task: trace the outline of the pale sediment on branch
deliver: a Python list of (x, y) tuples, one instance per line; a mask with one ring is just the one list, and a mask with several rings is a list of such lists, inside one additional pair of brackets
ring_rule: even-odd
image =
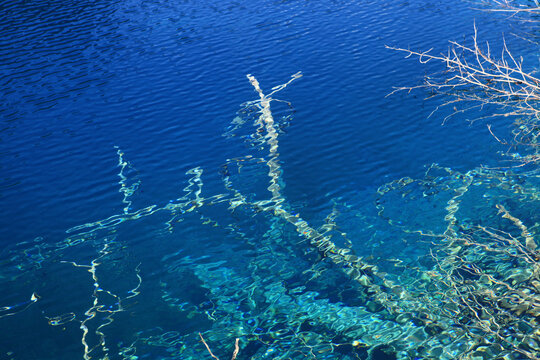
[(510, 214), (503, 205), (498, 204), (497, 207), (500, 213), (503, 213), (503, 218), (506, 218), (513, 222), (521, 231), (522, 236), (525, 240), (525, 244), (528, 250), (536, 250), (537, 246), (533, 237), (526, 226), (524, 225), (522, 221), (515, 217)]
[[(272, 194), (272, 199), (268, 201), (260, 201), (250, 204), (262, 211), (268, 211), (281, 218), (294, 226), (299, 234), (307, 239), (311, 245), (318, 249), (321, 253), (341, 268), (353, 279), (366, 289), (373, 297), (377, 301), (391, 313), (395, 315), (402, 313), (417, 311), (419, 304), (412, 295), (408, 294), (405, 289), (387, 278), (385, 273), (379, 272), (378, 267), (367, 263), (360, 257), (350, 253), (351, 249), (343, 249), (335, 245), (328, 236), (322, 234), (313, 228), (304, 220), (298, 214), (294, 215), (287, 211), (282, 205), (285, 201), (279, 183), (282, 171), (279, 163), (278, 142), (278, 133), (275, 128), (275, 123), (270, 109), (271, 95), (283, 89), (295, 79), (302, 75), (298, 72), (285, 84), (274, 87), (272, 93), (268, 96), (264, 94), (256, 78), (251, 75), (246, 75), (260, 98), (260, 116), (258, 121), (265, 124), (266, 133), (265, 138), (269, 148), (269, 158), (266, 163), (269, 169), (270, 184), (268, 189)], [(393, 301), (393, 297), (399, 298), (401, 302)], [(381, 286), (385, 287), (389, 292), (384, 291)]]

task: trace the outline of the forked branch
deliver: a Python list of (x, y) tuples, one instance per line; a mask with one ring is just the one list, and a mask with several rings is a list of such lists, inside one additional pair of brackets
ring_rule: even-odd
[(410, 91), (417, 88), (425, 88), (440, 94), (449, 95), (450, 99), (443, 105), (454, 104), (458, 102), (467, 102), (474, 107), (490, 105), (495, 105), (505, 111), (498, 113), (494, 113), (491, 117), (502, 116), (526, 116), (540, 119), (540, 79), (523, 69), (523, 58), (516, 59), (508, 49), (506, 42), (503, 42), (503, 50), (499, 59), (492, 55), (488, 42), (482, 49), (477, 40), (477, 30), (475, 26), (473, 40), (473, 45), (469, 47), (453, 41), (447, 53), (438, 55), (431, 54), (430, 50), (422, 52), (396, 47), (386, 46), (390, 49), (405, 52), (407, 58), (413, 56), (418, 57), (420, 62), (425, 63), (433, 60), (445, 63), (446, 69), (442, 74), (426, 77), (423, 85), (408, 87), (396, 87), (392, 93), (399, 91)]
[[(199, 336), (202, 342), (205, 346), (211, 357), (215, 359), (215, 360), (219, 360), (219, 358), (215, 355), (212, 352), (209, 346), (206, 342), (204, 338), (200, 332), (199, 331)], [(231, 360), (235, 360), (239, 352), (239, 338), (236, 338), (235, 343), (235, 349), (232, 355), (232, 356)]]
[(396, 47), (387, 46), (387, 48), (406, 53), (406, 57), (417, 57), (421, 63), (435, 61), (443, 63), (445, 67), (444, 71), (425, 77), (423, 84), (416, 86), (395, 87), (391, 94), (400, 91), (405, 91), (409, 92), (415, 89), (428, 89), (432, 94), (445, 96), (445, 102), (435, 109), (430, 116), (442, 107), (452, 106), (452, 112), (444, 118), (443, 122), (460, 112), (488, 110), (481, 115), (475, 114), (472, 120), (501, 117), (516, 117), (518, 126), (515, 131), (514, 145), (523, 145), (532, 146), (536, 151), (538, 144), (540, 113), (540, 78), (535, 76), (533, 72), (523, 68), (523, 57), (517, 58), (510, 52), (504, 40), (500, 56), (493, 55), (488, 42), (481, 46), (478, 41), (475, 25), (472, 46), (467, 46), (452, 40), (447, 53), (433, 54), (430, 50), (423, 52)]

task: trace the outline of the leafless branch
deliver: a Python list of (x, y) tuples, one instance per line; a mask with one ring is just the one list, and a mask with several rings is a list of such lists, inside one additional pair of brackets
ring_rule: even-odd
[(535, 14), (540, 14), (540, 3), (536, 0), (534, 0), (534, 6), (531, 1), (527, 4), (520, 3), (516, 1), (510, 0), (490, 0), (488, 1), (484, 1), (481, 3), (487, 6), (487, 11), (494, 12), (501, 12), (513, 14), (513, 15), (522, 13)]
[[(215, 360), (219, 360), (219, 358), (215, 355), (212, 352), (209, 346), (206, 342), (204, 338), (200, 332), (199, 331), (199, 336), (202, 342), (205, 346), (211, 357), (215, 359)], [(236, 358), (239, 352), (239, 338), (236, 338), (235, 343), (235, 347), (231, 360), (236, 360)]]
[(504, 40), (500, 57), (493, 55), (487, 41), (483, 47), (478, 43), (477, 30), (475, 25), (472, 45), (468, 46), (454, 41), (450, 41), (450, 46), (447, 53), (433, 54), (431, 49), (423, 52), (403, 48), (386, 46), (390, 49), (406, 53), (406, 58), (415, 57), (422, 63), (436, 61), (444, 64), (445, 68), (443, 72), (425, 77), (423, 85), (396, 87), (390, 94), (400, 91), (409, 92), (416, 89), (424, 89), (429, 90), (431, 94), (445, 96), (445, 102), (433, 111), (436, 112), (443, 107), (453, 106), (451, 114), (445, 117), (443, 122), (460, 113), (475, 111), (489, 110), (488, 115), (478, 116), (472, 120), (501, 117), (512, 117), (516, 119), (515, 145), (527, 145), (537, 148), (538, 144), (540, 113), (540, 78), (524, 68), (522, 58), (514, 57)]

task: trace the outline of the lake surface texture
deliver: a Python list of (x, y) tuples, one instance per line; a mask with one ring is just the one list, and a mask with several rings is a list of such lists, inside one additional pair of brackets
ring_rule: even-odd
[(471, 110), (442, 121), (455, 111), (452, 104), (428, 116), (447, 99), (423, 89), (386, 96), (397, 86), (419, 86), (426, 74), (444, 71), (444, 63), (433, 61), (424, 64), (386, 46), (446, 52), (452, 40), (471, 46), (475, 23), (479, 40), (499, 56), (504, 40), (528, 70), (538, 68), (538, 40), (523, 39), (531, 30), (502, 14), (484, 12), (468, 1), (387, 0), (373, 1), (273, 1), (109, 0), (45, 1), (2, 0), (0, 12), (0, 360), (143, 359), (213, 359), (269, 359), (536, 359), (540, 350), (540, 258), (534, 244), (539, 243), (539, 179), (532, 165), (509, 169), (509, 152), (524, 151), (498, 143), (486, 125), (503, 141), (512, 139), (512, 118), (466, 121), (489, 114), (490, 108)]

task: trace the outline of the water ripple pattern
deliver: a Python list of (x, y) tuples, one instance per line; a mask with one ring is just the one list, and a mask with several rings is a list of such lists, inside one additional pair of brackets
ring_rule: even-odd
[[(439, 334), (415, 318), (414, 277), (434, 263), (414, 264), (431, 250), (412, 229), (420, 226), (435, 234), (447, 231), (449, 187), (481, 187), (473, 169), (482, 164), (498, 164), (497, 150), (505, 150), (482, 125), (470, 126), (461, 117), (441, 127), (441, 117), (426, 118), (440, 102), (420, 94), (386, 96), (394, 86), (418, 84), (426, 71), (438, 71), (436, 64), (421, 65), (387, 49), (385, 45), (443, 51), (451, 40), (465, 40), (477, 25), (480, 38), (500, 45), (503, 32), (513, 30), (503, 17), (473, 10), (468, 2), (406, 0), (256, 1), (129, 0), (33, 1), (5, 0), (0, 3), (0, 236), (0, 359), (199, 359), (210, 356), (200, 340), (199, 332), (220, 358), (230, 358), (239, 336), (239, 359), (374, 359), (395, 354), (387, 344), (402, 348), (399, 357), (417, 350), (426, 358), (456, 351), (469, 340), (459, 329)], [(535, 211), (513, 206), (505, 191), (521, 189), (530, 201), (537, 201), (531, 184), (516, 176), (467, 194), (468, 211), (449, 213), (467, 224), (475, 224), (474, 204), (500, 205), (506, 212), (503, 220), (533, 217)], [(513, 50), (530, 56), (532, 43), (506, 38)], [(521, 231), (532, 239), (536, 227), (525, 219)], [(485, 211), (486, 221), (502, 221), (500, 214)], [(498, 135), (509, 131), (503, 123), (492, 124)], [(402, 297), (404, 309), (397, 309), (396, 293)], [(443, 321), (435, 325), (447, 329), (450, 325)], [(400, 200), (412, 208), (402, 211)]]

